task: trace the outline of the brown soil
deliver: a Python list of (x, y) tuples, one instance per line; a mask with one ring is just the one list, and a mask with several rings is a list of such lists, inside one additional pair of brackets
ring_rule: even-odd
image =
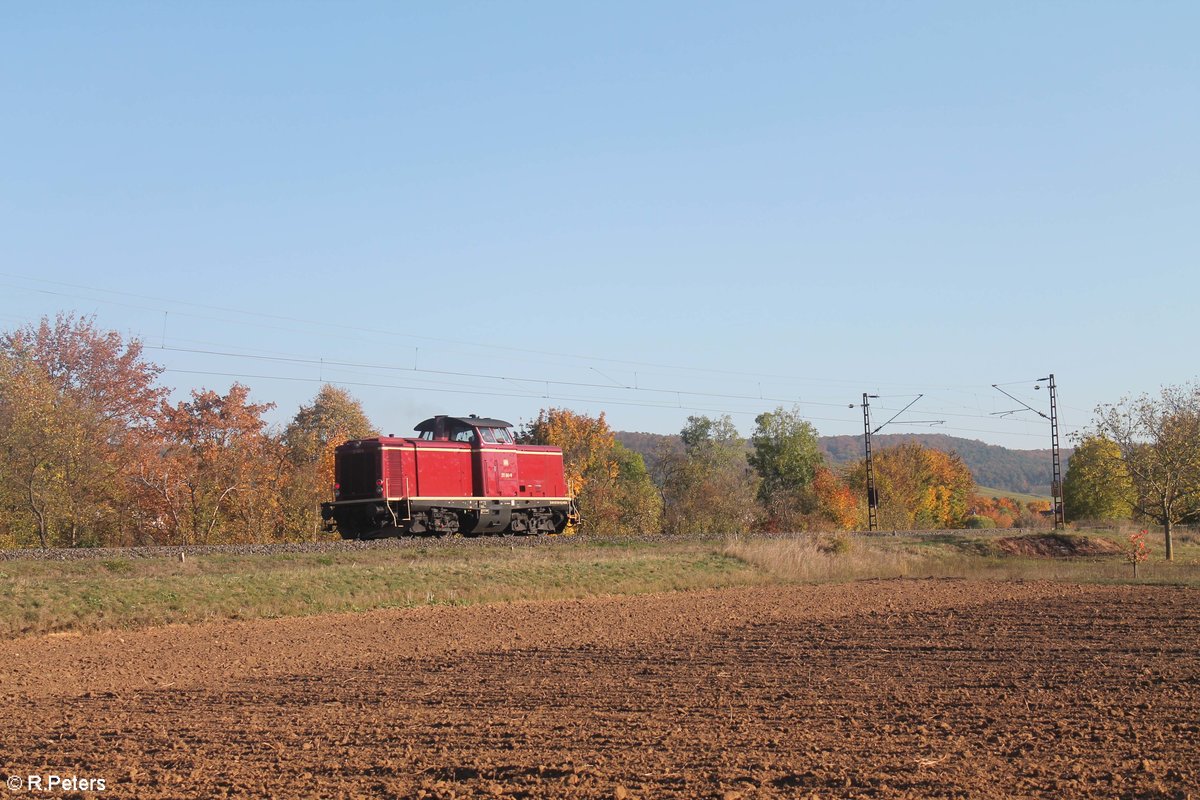
[(761, 588), (453, 609), (440, 608), (12, 640), (0, 643), (0, 768), (7, 773), (105, 778), (105, 797), (796, 797), (971, 797), (1200, 796), (1195, 744), (1200, 733), (1200, 589), (1139, 586), (1112, 587), (926, 580), (863, 582), (841, 586)]
[(1006, 553), (1014, 555), (1052, 558), (1113, 555), (1123, 552), (1119, 544), (1107, 539), (1095, 538), (1079, 535), (1047, 534), (1035, 534), (1022, 536), (1002, 538), (996, 541), (997, 548)]

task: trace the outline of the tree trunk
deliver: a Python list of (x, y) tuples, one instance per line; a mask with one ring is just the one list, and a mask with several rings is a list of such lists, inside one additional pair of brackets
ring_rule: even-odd
[(1173, 561), (1172, 523), (1168, 516), (1164, 523), (1165, 541), (1165, 558), (1169, 561)]
[(42, 550), (48, 548), (48, 526), (46, 517), (42, 510), (38, 505), (31, 478), (31, 481), (28, 486), (28, 495), (30, 507), (35, 517), (37, 526), (37, 532)]

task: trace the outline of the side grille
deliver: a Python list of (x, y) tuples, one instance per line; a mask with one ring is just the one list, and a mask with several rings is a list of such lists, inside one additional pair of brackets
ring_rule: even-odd
[(340, 486), (338, 500), (349, 500), (374, 497), (378, 496), (379, 462), (380, 451), (376, 448), (365, 450), (345, 450), (337, 453), (335, 465), (336, 481)]

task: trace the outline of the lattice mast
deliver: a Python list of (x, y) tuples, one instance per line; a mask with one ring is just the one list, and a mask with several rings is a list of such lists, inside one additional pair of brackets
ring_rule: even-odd
[(870, 414), (869, 399), (874, 396), (864, 393), (862, 397), (862, 405), (864, 420), (864, 436), (868, 514), (868, 531), (875, 531), (878, 526), (878, 497), (874, 481), (873, 471)]
[(1065, 511), (1063, 499), (1060, 445), (1057, 406), (1057, 398), (1055, 377), (1052, 372), (1048, 377), (1050, 401), (1050, 416), (1052, 440), (1052, 465), (1053, 469), (1052, 486), (1052, 495), (1055, 529), (1065, 529)]

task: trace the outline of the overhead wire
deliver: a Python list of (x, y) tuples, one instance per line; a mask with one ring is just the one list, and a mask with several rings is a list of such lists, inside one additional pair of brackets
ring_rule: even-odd
[[(400, 338), (507, 352), (512, 352), (632, 366), (641, 366), (683, 372), (762, 378), (800, 382), (817, 382), (827, 384), (861, 385), (876, 382), (855, 378), (838, 378), (826, 376), (804, 376), (734, 370), (625, 359), (511, 346), (484, 342), (477, 342), (399, 331), (314, 320), (266, 312), (259, 310), (253, 311), (172, 298), (157, 296), (4, 272), (0, 272), (0, 277), (138, 299), (163, 304), (170, 304), (249, 317), (296, 323), (310, 327), (349, 331), (373, 336), (384, 335)], [(128, 304), (91, 297), (86, 299), (157, 312), (171, 311), (160, 306), (152, 307)], [(18, 286), (11, 287), (63, 296), (75, 296), (65, 293)], [(910, 388), (915, 384), (886, 382), (878, 385)], [(295, 329), (260, 326), (264, 329), (296, 332)], [(967, 385), (958, 388), (974, 388)]]
[(698, 391), (672, 388), (659, 388), (549, 379), (542, 377), (526, 377), (402, 366), (391, 364), (372, 364), (306, 357), (270, 356), (203, 349), (163, 346), (155, 349), (173, 352), (180, 352), (257, 360), (328, 366), (341, 366), (355, 368), (476, 378), (583, 388), (614, 389), (618, 390), (732, 399), (752, 400), (832, 407), (842, 407), (841, 403), (817, 401), (806, 401), (794, 397), (786, 398)]
[[(657, 408), (678, 408), (744, 414), (749, 411), (683, 406), (682, 397), (791, 403), (799, 406), (842, 407), (842, 403), (795, 397), (768, 396), (761, 391), (752, 395), (643, 385), (637, 372), (632, 387), (593, 366), (587, 368), (608, 379), (610, 384), (448, 370), (439, 370), (383, 364), (368, 364), (330, 359), (241, 353), (215, 349), (168, 347), (164, 330), (160, 350), (232, 358), (253, 359), (320, 366), (323, 375), (325, 368), (344, 374), (370, 375), (355, 370), (382, 370), (523, 384), (546, 385), (547, 391), (496, 392), (469, 384), (424, 380), (434, 386), (399, 386), (358, 381), (333, 381), (344, 385), (377, 386), (384, 388), (404, 388), (414, 391), (442, 391), (481, 394), (485, 396), (532, 397)], [(731, 375), (801, 382), (820, 382), (828, 384), (875, 383), (837, 378), (820, 378), (740, 371), (600, 357), (466, 341), (306, 319), (260, 311), (248, 311), (186, 300), (172, 299), (0, 272), (0, 277), (148, 301), (240, 316), (378, 336), (382, 335), (468, 347), (586, 361), (716, 375)], [(646, 403), (612, 398), (568, 397), (550, 392), (549, 386), (675, 395), (677, 403)], [(207, 319), (211, 318), (170, 309), (137, 305), (108, 298), (86, 299), (128, 308)], [(285, 376), (254, 376), (228, 372), (205, 372), (197, 370), (167, 369), (172, 372), (266, 379), (311, 381), (313, 379)], [(944, 427), (940, 429), (998, 435), (1038, 436), (1011, 430)], [(998, 419), (985, 415), (931, 409), (934, 414), (966, 419)], [(976, 392), (982, 387), (964, 384), (941, 387), (944, 392)], [(237, 320), (238, 324), (297, 333), (295, 328), (264, 325), (258, 322)], [(22, 290), (68, 297), (79, 296), (49, 289), (16, 286)], [(848, 422), (844, 418), (804, 417), (817, 421)], [(1031, 381), (1007, 381), (996, 386), (1027, 383)], [(913, 384), (884, 383), (884, 386), (909, 386)], [(888, 398), (910, 395), (883, 395)]]
[[(751, 411), (665, 403), (649, 403), (553, 394), (532, 395), (486, 390), (451, 389), (353, 381), (324, 381), (336, 385), (438, 392), (479, 396), (508, 397), (535, 397), (552, 400), (582, 402), (600, 402), (611, 405), (616, 405), (663, 409), (676, 409), (747, 415), (762, 413), (758, 410)], [(311, 377), (237, 373), (171, 368), (164, 368), (165, 373), (215, 376), (219, 377), (315, 383), (320, 381)], [(802, 419), (813, 421), (842, 422), (841, 419), (806, 416), (801, 415)]]
[[(164, 368), (165, 373), (201, 375), (239, 379), (310, 383), (329, 383), (340, 386), (352, 387), (393, 389), (467, 395), (472, 396), (534, 398), (556, 401), (588, 403), (657, 409), (673, 409), (744, 416), (761, 414), (761, 409), (748, 410), (688, 404), (654, 403), (553, 393), (536, 394), (532, 393), (500, 392), (488, 389), (472, 388), (448, 388), (362, 381), (322, 380), (308, 376), (291, 376), (169, 368)], [(950, 426), (939, 426), (939, 431), (998, 434), (1031, 438), (1043, 438), (1043, 434)], [(799, 418), (813, 422), (846, 422), (845, 418), (835, 418), (798, 414)]]
[[(293, 356), (273, 356), (198, 348), (183, 348), (168, 346), (155, 349), (168, 351), (273, 362), (301, 364), (325, 367), (348, 367), (354, 369), (377, 370), (415, 374), (439, 375), (562, 387), (586, 388), (709, 398), (720, 400), (742, 400), (787, 403), (802, 406), (840, 407), (844, 404), (819, 401), (809, 401), (802, 398), (695, 391), (682, 389), (624, 386), (578, 381), (568, 381), (538, 377), (527, 377), (403, 366), (392, 364), (377, 364)], [(969, 414), (933, 409), (932, 413), (962, 418), (989, 419), (987, 415)], [(679, 404), (651, 403), (646, 407), (677, 407)], [(542, 393), (530, 392), (503, 396), (542, 396)], [(590, 401), (600, 402), (605, 401), (614, 402), (609, 398), (584, 398)], [(885, 406), (879, 406), (884, 411), (896, 410)], [(1010, 431), (987, 431), (1004, 434)], [(623, 403), (627, 405), (639, 405), (635, 403)], [(841, 423), (847, 420), (837, 419)], [(404, 387), (414, 389), (419, 387)]]

